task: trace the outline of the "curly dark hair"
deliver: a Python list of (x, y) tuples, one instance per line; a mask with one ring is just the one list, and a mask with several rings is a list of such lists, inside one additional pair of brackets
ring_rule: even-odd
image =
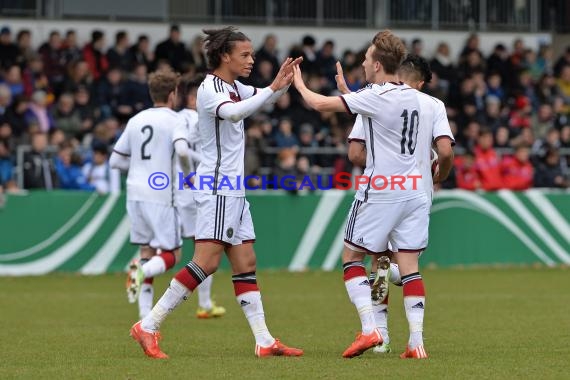
[(408, 56), (403, 61), (400, 69), (400, 73), (404, 74), (415, 74), (418, 80), (423, 80), (426, 84), (431, 82), (432, 76), (432, 72), (429, 64), (427, 60), (420, 56), (412, 54), (408, 54)]
[(208, 67), (213, 70), (219, 67), (221, 63), (221, 56), (226, 53), (231, 53), (236, 41), (251, 41), (246, 35), (241, 32), (237, 31), (237, 27), (229, 26), (221, 29), (204, 29), (203, 32), (208, 36), (205, 38), (204, 45), (207, 53), (208, 63)]

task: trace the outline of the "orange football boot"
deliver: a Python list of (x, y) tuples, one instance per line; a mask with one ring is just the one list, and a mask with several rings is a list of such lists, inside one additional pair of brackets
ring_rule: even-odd
[(361, 334), (363, 333), (358, 333), (355, 340), (344, 352), (342, 356), (346, 358), (350, 358), (355, 357), (360, 355), (370, 348), (383, 343), (383, 340), (380, 332), (377, 327), (373, 332), (367, 335)]
[(268, 347), (263, 347), (256, 344), (255, 350), (255, 354), (257, 357), (278, 356), (303, 356), (303, 350), (301, 349), (289, 347), (281, 343), (279, 339), (275, 339), (274, 344)]
[(407, 346), (405, 352), (400, 355), (400, 358), (404, 359), (408, 358), (419, 359), (427, 359), (428, 357), (427, 353), (424, 348), (423, 345), (418, 345), (415, 349), (411, 350), (408, 345), (408, 348)]
[(131, 337), (138, 342), (144, 351), (146, 355), (152, 358), (159, 359), (164, 359), (168, 358), (168, 355), (161, 351), (159, 347), (158, 342), (161, 338), (159, 331), (154, 333), (147, 332), (143, 330), (141, 325), (142, 321), (140, 321), (135, 324), (131, 327), (130, 333)]

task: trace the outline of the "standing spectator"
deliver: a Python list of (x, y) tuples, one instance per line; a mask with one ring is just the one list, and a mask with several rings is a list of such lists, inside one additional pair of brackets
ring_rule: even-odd
[(507, 83), (508, 77), (508, 60), (509, 56), (506, 47), (502, 43), (498, 43), (494, 48), (492, 54), (488, 57), (487, 62), (487, 75), (492, 75), (490, 74), (495, 73), (499, 75), (502, 83)]
[(524, 145), (517, 145), (514, 156), (507, 157), (503, 157), (501, 164), (501, 168), (503, 177), (504, 187), (511, 190), (521, 191), (529, 189), (533, 185), (534, 169), (529, 159), (530, 150), (528, 146)]
[(337, 73), (336, 66), (337, 60), (334, 54), (334, 42), (331, 40), (327, 40), (323, 45), (321, 49), (317, 54), (316, 64), (319, 68), (319, 74), (327, 79), (329, 88), (336, 88), (336, 82), (335, 77)]
[(265, 38), (262, 46), (257, 50), (256, 55), (256, 60), (254, 63), (254, 72), (258, 71), (257, 70), (257, 66), (258, 62), (264, 61), (268, 61), (272, 64), (273, 70), (271, 74), (273, 78), (277, 73), (280, 66), (277, 54), (278, 54), (277, 47), (277, 37), (273, 34), (268, 34)]
[(487, 129), (482, 129), (479, 135), (478, 143), (475, 149), (475, 166), (480, 178), (482, 188), (487, 191), (492, 191), (501, 189), (503, 186), (503, 179), (501, 173), (500, 161), (493, 147), (493, 135), (491, 131)]
[(12, 38), (11, 31), (9, 27), (5, 26), (0, 29), (0, 70), (4, 70), (17, 63), (18, 55), (19, 54), (17, 45), (13, 43)]
[(83, 166), (82, 171), (89, 185), (93, 186), (99, 194), (120, 194), (120, 173), (118, 169), (111, 168), (108, 161), (108, 147), (102, 144), (98, 144), (93, 147), (93, 157), (92, 162), (87, 163)]
[(99, 30), (92, 31), (91, 42), (85, 45), (82, 51), (83, 55), (83, 59), (87, 62), (90, 73), (95, 81), (105, 74), (109, 67), (107, 59), (103, 52), (105, 47), (105, 36), (103, 32)]
[(17, 63), (24, 69), (27, 63), (35, 54), (34, 50), (31, 45), (31, 31), (27, 29), (23, 29), (18, 32), (16, 39), (16, 42), (18, 50), (18, 54)]
[(66, 65), (66, 66), (81, 59), (82, 59), (82, 52), (78, 45), (76, 31), (72, 29), (70, 29), (66, 32), (64, 40), (62, 44), (62, 49)]
[(169, 38), (156, 46), (155, 53), (155, 59), (157, 63), (162, 60), (167, 61), (175, 71), (181, 71), (185, 60), (186, 53), (184, 44), (181, 40), (180, 35), (180, 30), (178, 25), (172, 25), (170, 28)]
[(134, 68), (137, 64), (144, 64), (147, 68), (147, 70), (151, 70), (154, 59), (153, 53), (149, 50), (149, 40), (147, 35), (139, 35), (136, 43), (130, 47), (128, 53), (129, 57), (130, 69)]
[(61, 91), (61, 87), (65, 78), (65, 66), (66, 62), (64, 52), (62, 49), (62, 42), (60, 34), (57, 30), (50, 32), (48, 41), (39, 48), (39, 52), (42, 58), (44, 71), (48, 78), (49, 78), (50, 84), (57, 94)]
[(444, 93), (445, 97), (449, 96), (450, 87), (455, 84), (456, 78), (456, 71), (451, 59), (449, 45), (444, 42), (439, 42), (436, 52), (430, 63), (432, 71), (439, 79), (439, 87)]
[[(192, 41), (190, 47), (186, 53), (186, 61), (190, 64), (194, 66), (196, 72), (201, 73), (207, 71), (207, 61), (206, 56), (204, 52), (203, 43), (204, 42), (202, 37), (198, 35)], [(259, 60), (263, 60), (263, 57), (257, 56), (254, 65), (254, 73), (255, 71), (255, 64)]]
[(34, 133), (31, 137), (31, 151), (24, 154), (23, 168), (24, 184), (24, 189), (45, 189), (50, 190), (54, 188), (55, 180), (55, 173), (54, 168), (46, 153), (48, 138), (46, 133)]
[(130, 63), (130, 58), (128, 50), (129, 46), (129, 40), (128, 33), (123, 30), (116, 32), (115, 39), (115, 45), (107, 51), (107, 60), (110, 67), (118, 68), (125, 72), (127, 72), (131, 68)]

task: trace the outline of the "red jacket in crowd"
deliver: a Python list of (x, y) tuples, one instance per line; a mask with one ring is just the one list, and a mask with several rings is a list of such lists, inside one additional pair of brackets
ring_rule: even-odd
[(467, 157), (457, 156), (454, 163), (456, 174), (456, 186), (461, 189), (468, 190), (476, 190), (481, 188), (481, 183), (479, 179), (479, 175), (473, 163), (473, 158), (471, 157), (465, 158)]
[(483, 189), (489, 191), (497, 190), (503, 188), (503, 182), (501, 172), (501, 167), (500, 162), (494, 149), (492, 148), (483, 151), (478, 145), (475, 149), (475, 167), (479, 175)]
[(93, 44), (89, 43), (84, 46), (82, 51), (84, 60), (87, 62), (90, 71), (94, 79), (98, 79), (100, 77), (108, 70), (109, 66), (106, 56), (97, 50), (93, 48)]
[(534, 169), (531, 163), (527, 161), (523, 163), (514, 157), (505, 157), (501, 164), (503, 177), (504, 187), (511, 190), (525, 190), (533, 186)]

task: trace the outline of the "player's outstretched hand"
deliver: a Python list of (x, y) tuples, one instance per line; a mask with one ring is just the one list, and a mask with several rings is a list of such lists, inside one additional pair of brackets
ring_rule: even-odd
[(302, 56), (294, 60), (292, 58), (288, 57), (283, 63), (280, 69), (270, 87), (274, 91), (278, 91), (291, 84), (293, 77), (293, 67), (301, 62), (302, 62)]
[(343, 69), (339, 61), (336, 62), (337, 75), (335, 75), (335, 79), (337, 84), (337, 89), (343, 94), (351, 93), (348, 87), (344, 78)]
[(293, 68), (293, 74), (294, 72), (293, 79), (293, 83), (297, 90), (299, 90), (305, 87), (305, 86), (302, 75), (299, 65), (295, 65)]

